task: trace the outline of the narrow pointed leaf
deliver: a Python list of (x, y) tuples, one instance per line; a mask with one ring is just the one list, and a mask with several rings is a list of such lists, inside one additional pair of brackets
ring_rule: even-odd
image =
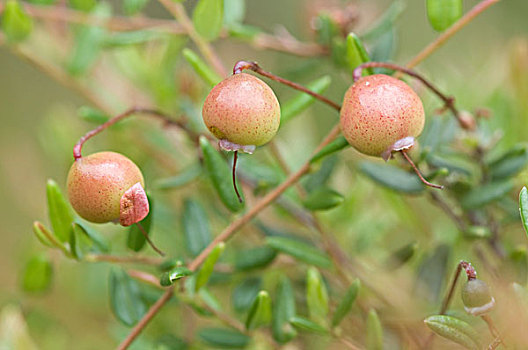
[(98, 125), (102, 124), (107, 121), (108, 121), (109, 117), (108, 115), (101, 111), (97, 109), (87, 106), (81, 106), (77, 111), (78, 115), (84, 120)]
[(224, 7), (223, 0), (199, 0), (194, 10), (192, 18), (194, 26), (199, 35), (205, 39), (210, 41), (215, 39), (219, 36), (223, 23), (223, 11)]
[(22, 286), (25, 291), (30, 292), (43, 292), (47, 290), (50, 286), (53, 273), (53, 267), (49, 258), (45, 255), (37, 255), (30, 258), (30, 259), (26, 264), (24, 268), (22, 279)]
[(441, 32), (448, 28), (459, 19), (462, 15), (463, 11), (462, 0), (426, 0), (427, 11), (427, 15), (432, 27), (437, 31)]
[(528, 191), (526, 187), (523, 187), (519, 195), (519, 210), (522, 223), (526, 233), (528, 236)]
[[(356, 34), (352, 32), (348, 34), (346, 41), (346, 56), (351, 73), (358, 66), (371, 60), (361, 41)], [(374, 74), (370, 68), (365, 71), (370, 74)]]
[(222, 79), (214, 70), (210, 68), (208, 64), (204, 61), (193, 51), (185, 47), (182, 52), (184, 58), (191, 66), (200, 77), (208, 84), (212, 87), (220, 82)]
[(172, 284), (179, 279), (189, 276), (193, 274), (194, 273), (187, 268), (183, 266), (178, 266), (167, 272), (163, 273), (160, 279), (160, 285), (164, 286), (168, 286)]
[(271, 300), (269, 294), (265, 291), (260, 291), (254, 301), (248, 314), (245, 325), (248, 330), (254, 329), (268, 324), (271, 320), (272, 311), (271, 308)]
[[(301, 92), (291, 99), (282, 104), (281, 109), (281, 125), (287, 122), (305, 110), (312, 104), (315, 102), (315, 98), (305, 93)], [(324, 76), (311, 82), (306, 86), (308, 89), (320, 94), (324, 92), (330, 85), (332, 79), (328, 76)]]
[(403, 0), (396, 0), (391, 2), (391, 4), (378, 20), (372, 24), (362, 37), (363, 40), (369, 40), (378, 38), (387, 32), (392, 30), (394, 26), (395, 22), (400, 16), (403, 12), (406, 6), (406, 2)]
[(311, 158), (310, 163), (314, 163), (323, 158), (327, 156), (337, 152), (349, 146), (350, 146), (348, 142), (343, 136), (340, 136), (326, 146), (324, 148)]
[(303, 205), (306, 209), (314, 211), (324, 210), (328, 210), (336, 207), (340, 205), (344, 200), (344, 196), (334, 190), (324, 186), (322, 186), (309, 193), (306, 199), (304, 200)]
[(421, 193), (425, 188), (419, 178), (413, 173), (408, 172), (397, 167), (391, 165), (376, 163), (368, 161), (364, 161), (359, 164), (359, 170), (373, 180), (382, 185), (393, 190), (406, 193)]
[(238, 24), (243, 22), (245, 14), (245, 0), (224, 0), (224, 24), (227, 26)]
[(189, 167), (183, 170), (178, 174), (174, 176), (157, 180), (154, 184), (154, 188), (162, 190), (176, 189), (184, 186), (190, 183), (194, 180), (198, 178), (202, 173), (202, 168), (197, 164)]
[(509, 181), (503, 181), (499, 182), (494, 182), (478, 187), (474, 188), (471, 190), (461, 198), (461, 204), (464, 209), (473, 209), (481, 207), (492, 202), (501, 198), (511, 191), (513, 187), (513, 183)]
[(391, 253), (387, 263), (390, 269), (395, 269), (403, 265), (413, 257), (417, 250), (418, 246), (417, 242), (412, 242), (402, 247)]
[(143, 299), (137, 282), (131, 278), (122, 270), (112, 270), (110, 273), (110, 281), (109, 285), (110, 291), (110, 303), (112, 311), (119, 321), (128, 326), (132, 326), (144, 315), (147, 310), (147, 307)]
[(295, 329), (291, 326), (289, 322), (296, 312), (294, 294), (290, 280), (286, 277), (282, 277), (277, 287), (275, 295), (275, 300), (273, 305), (272, 324), (272, 330), (273, 338), (280, 343), (285, 343), (294, 338), (296, 334)]
[(527, 145), (521, 144), (513, 147), (513, 148), (502, 154), (497, 158), (487, 162), (487, 168), (488, 166), (491, 178), (495, 180), (500, 179), (505, 179), (509, 177), (513, 176), (523, 169), (528, 162), (528, 154)]
[(1, 19), (1, 23), (2, 29), (9, 42), (17, 42), (22, 40), (29, 36), (33, 28), (33, 19), (28, 15), (20, 4), (20, 2), (15, 0), (8, 0), (5, 5)]
[(332, 318), (332, 327), (337, 327), (340, 323), (346, 316), (350, 311), (356, 299), (359, 292), (360, 286), (360, 279), (355, 279), (347, 290), (345, 294), (339, 303), (336, 309)]
[(63, 245), (59, 242), (55, 240), (53, 243), (48, 237), (53, 237), (53, 234), (41, 223), (37, 221), (36, 220), (33, 224), (33, 231), (38, 240), (43, 244), (49, 247), (56, 247), (56, 244)]
[[(212, 183), (221, 200), (227, 208), (233, 212), (237, 212), (243, 208), (244, 204), (239, 202), (233, 187), (232, 180), (232, 170), (220, 154), (209, 142), (203, 135), (200, 139), (200, 145), (203, 153), (205, 166)], [(242, 188), (238, 185), (239, 190)]]
[(74, 225), (79, 227), (85, 235), (89, 237), (91, 241), (92, 241), (99, 251), (104, 252), (109, 252), (110, 248), (108, 243), (106, 239), (102, 236), (100, 232), (95, 229), (89, 224), (85, 222), (78, 218), (75, 221)]
[(232, 304), (236, 312), (242, 312), (246, 311), (251, 307), (253, 302), (257, 296), (261, 288), (262, 281), (260, 277), (249, 277), (245, 279), (234, 288), (232, 295)]
[(194, 256), (198, 255), (212, 240), (212, 236), (210, 230), (209, 223), (206, 212), (199, 203), (191, 199), (184, 200), (183, 212), (181, 218), (184, 234), (185, 234), (187, 250)]
[(277, 254), (276, 250), (267, 246), (262, 246), (242, 251), (235, 256), (235, 266), (236, 270), (241, 271), (245, 271), (264, 267), (270, 264), (275, 258)]
[(207, 283), (213, 271), (215, 265), (218, 259), (224, 250), (226, 245), (222, 242), (213, 249), (211, 253), (204, 262), (200, 270), (197, 275), (195, 287), (195, 291), (197, 291)]
[(480, 349), (479, 338), (479, 334), (467, 323), (461, 320), (451, 316), (441, 315), (436, 315), (428, 317), (424, 320), (425, 324), (433, 331), (437, 334), (458, 344), (461, 345), (467, 349), (474, 350)]
[(56, 182), (50, 179), (47, 183), (47, 190), (46, 188), (49, 216), (53, 231), (60, 242), (68, 242), (71, 234), (73, 219), (72, 213), (68, 204)]
[(296, 328), (303, 331), (319, 334), (328, 334), (328, 330), (324, 327), (310, 320), (303, 317), (297, 316), (292, 316), (294, 317), (290, 318), (290, 323)]
[(379, 318), (375, 310), (371, 309), (368, 314), (367, 318), (366, 327), (366, 335), (367, 337), (366, 342), (366, 346), (367, 350), (383, 350), (383, 331), (381, 323)]
[(267, 237), (266, 242), (269, 246), (281, 252), (289, 255), (301, 261), (323, 268), (328, 268), (332, 266), (332, 262), (328, 256), (314, 247), (305, 243), (292, 239), (284, 237)]
[(123, 0), (122, 6), (123, 8), (124, 13), (128, 16), (134, 15), (140, 12), (145, 6), (148, 2), (148, 0)]
[[(145, 237), (137, 225), (131, 225), (128, 230), (127, 241), (127, 247), (132, 250), (137, 252), (141, 250), (145, 245), (146, 241)], [(148, 200), (149, 204), (149, 211), (147, 215), (143, 220), (139, 222), (143, 228), (146, 233), (150, 236), (150, 232), (152, 228), (152, 217), (153, 213), (154, 203), (151, 196), (147, 195)]]
[(237, 331), (223, 328), (206, 328), (198, 331), (198, 337), (203, 341), (208, 344), (217, 348), (228, 349), (240, 349), (245, 347), (249, 342), (251, 338), (248, 336)]
[(306, 289), (306, 299), (310, 316), (311, 319), (319, 323), (323, 323), (328, 313), (328, 294), (326, 286), (318, 270), (314, 267), (310, 267), (307, 272)]

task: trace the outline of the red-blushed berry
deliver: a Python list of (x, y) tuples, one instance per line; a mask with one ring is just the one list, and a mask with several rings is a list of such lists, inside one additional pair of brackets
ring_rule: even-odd
[(222, 81), (213, 88), (208, 95), (203, 106), (202, 114), (205, 125), (220, 141), (220, 145), (225, 149), (235, 151), (239, 150), (251, 153), (255, 148), (268, 142), (275, 136), (280, 124), (280, 106), (276, 96), (270, 87), (257, 77), (246, 73), (239, 73), (231, 76)]
[(80, 216), (89, 221), (95, 223), (118, 222), (125, 227), (140, 221), (145, 218), (149, 211), (148, 201), (144, 189), (144, 178), (139, 168), (128, 158), (118, 153), (112, 152), (99, 152), (75, 160), (69, 171), (67, 182), (68, 195), (71, 205)]
[(384, 74), (378, 74), (360, 78), (346, 92), (340, 114), (340, 124), (343, 135), (352, 146), (361, 153), (372, 156), (382, 157), (388, 160), (392, 151), (404, 150), (413, 146), (416, 138), (423, 130), (425, 119), (423, 104), (417, 94), (404, 82)]

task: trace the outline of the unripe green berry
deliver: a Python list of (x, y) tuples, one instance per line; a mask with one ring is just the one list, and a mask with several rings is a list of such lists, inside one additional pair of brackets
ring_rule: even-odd
[[(269, 142), (277, 132), (280, 122), (280, 105), (273, 91), (266, 83), (252, 75), (244, 73), (239, 73), (233, 75), (216, 85), (208, 95), (203, 106), (202, 114), (205, 125), (217, 138), (230, 144), (235, 144), (233, 150), (237, 150), (236, 146), (259, 146)], [(241, 147), (238, 149), (245, 150)]]
[(349, 143), (360, 152), (372, 156), (385, 156), (387, 152), (390, 157), (390, 151), (410, 148), (413, 144), (414, 140), (423, 130), (425, 119), (423, 105), (417, 94), (404, 82), (384, 74), (377, 74), (361, 78), (348, 89), (345, 95), (340, 115), (340, 122), (342, 133)]
[(125, 226), (141, 220), (148, 214), (148, 201), (143, 191), (144, 181), (141, 171), (131, 160), (120, 154), (113, 152), (99, 152), (75, 160), (69, 171), (67, 182), (68, 195), (71, 205), (80, 216), (87, 220), (95, 223), (118, 222)]
[(493, 307), (495, 302), (493, 297), (492, 297), (490, 288), (484, 281), (477, 279), (469, 279), (465, 284), (462, 289), (461, 295), (465, 308), (466, 312), (476, 316), (487, 312)]

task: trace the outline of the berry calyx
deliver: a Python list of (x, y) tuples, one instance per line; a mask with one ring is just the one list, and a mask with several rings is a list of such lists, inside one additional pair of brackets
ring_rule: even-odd
[(363, 154), (389, 159), (392, 152), (406, 150), (414, 146), (414, 140), (423, 130), (425, 119), (423, 104), (417, 94), (404, 82), (384, 74), (378, 74), (360, 78), (346, 91), (340, 115), (340, 125), (344, 136), (353, 147)]
[(99, 152), (83, 157), (77, 158), (71, 167), (68, 175), (67, 184), (68, 194), (71, 205), (80, 216), (89, 221), (95, 223), (118, 222), (125, 227), (138, 222), (145, 218), (149, 211), (148, 201), (144, 189), (144, 180), (140, 169), (128, 158), (118, 153), (112, 152)]
[(202, 114), (205, 125), (220, 141), (222, 148), (232, 151), (242, 151), (251, 153), (256, 146), (260, 146), (268, 142), (275, 136), (280, 124), (280, 105), (272, 89), (260, 79), (247, 73), (238, 73), (227, 78), (215, 86), (208, 95), (203, 106)]

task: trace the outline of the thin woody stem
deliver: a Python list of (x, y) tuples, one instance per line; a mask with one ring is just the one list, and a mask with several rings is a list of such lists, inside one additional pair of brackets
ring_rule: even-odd
[(497, 339), (498, 339), (499, 343), (502, 343), (506, 348), (506, 344), (504, 342), (503, 338), (498, 330), (495, 325), (492, 319), (489, 315), (485, 314), (480, 316), (486, 323), (492, 336)]
[(148, 233), (146, 231), (139, 221), (138, 223), (137, 221), (136, 225), (148, 243), (159, 255), (164, 256), (165, 256), (165, 253), (161, 250), (153, 243), (149, 237)]
[(122, 256), (99, 254), (88, 254), (84, 256), (84, 260), (91, 262), (99, 262), (120, 263), (125, 264), (129, 263), (133, 264), (137, 263), (138, 264), (143, 264), (157, 266), (165, 261), (161, 258), (145, 256), (134, 255), (128, 256)]
[(235, 65), (233, 69), (233, 74), (238, 74), (245, 70), (251, 70), (261, 75), (297, 90), (305, 93), (319, 100), (333, 108), (338, 111), (340, 111), (341, 107), (340, 105), (332, 101), (324, 96), (312, 91), (301, 85), (296, 83), (280, 77), (272, 73), (266, 71), (261, 68), (256, 62), (244, 61), (238, 61)]
[(109, 127), (126, 118), (135, 114), (146, 114), (161, 120), (168, 125), (174, 125), (184, 130), (193, 140), (197, 142), (199, 136), (191, 130), (182, 122), (178, 120), (174, 120), (164, 113), (160, 111), (153, 109), (136, 107), (132, 107), (126, 111), (110, 119), (96, 128), (90, 131), (81, 137), (73, 149), (73, 155), (75, 160), (82, 158), (81, 150), (85, 142)]
[(445, 95), (435, 86), (431, 82), (421, 75), (411, 69), (405, 67), (390, 63), (384, 62), (367, 62), (356, 67), (353, 72), (353, 77), (354, 83), (361, 78), (363, 69), (374, 68), (386, 68), (392, 70), (401, 72), (406, 74), (415, 78), (421, 82), (435, 94), (444, 102), (445, 108), (449, 109), (453, 114), (459, 123), (462, 128), (467, 129), (469, 128), (462, 118), (460, 112), (455, 106), (455, 101), (454, 97)]
[(243, 201), (241, 196), (238, 190), (236, 180), (236, 167), (238, 156), (238, 151), (236, 150), (235, 149), (234, 153), (232, 171), (232, 180), (234, 189), (238, 199), (241, 204)]
[[(309, 172), (310, 168), (310, 163), (308, 160), (300, 169), (293, 173), (280, 185), (261, 199), (245, 214), (234, 221), (209, 244), (187, 267), (192, 271), (196, 271), (198, 268), (220, 242), (226, 241), (230, 238), (240, 229), (263, 210), (273, 202), (290, 187), (298, 181), (301, 177)], [(129, 334), (118, 347), (119, 350), (127, 349), (162, 307), (169, 301), (173, 294), (176, 285), (172, 285), (166, 289), (165, 293), (158, 299), (138, 323), (134, 327)], [(313, 152), (314, 155), (335, 138), (340, 132), (339, 125), (336, 125)]]
[(445, 188), (441, 185), (437, 185), (430, 182), (425, 179), (415, 164), (404, 149), (403, 151), (400, 151), (403, 156), (412, 167), (413, 169), (420, 179), (425, 185), (434, 188), (441, 189)]

